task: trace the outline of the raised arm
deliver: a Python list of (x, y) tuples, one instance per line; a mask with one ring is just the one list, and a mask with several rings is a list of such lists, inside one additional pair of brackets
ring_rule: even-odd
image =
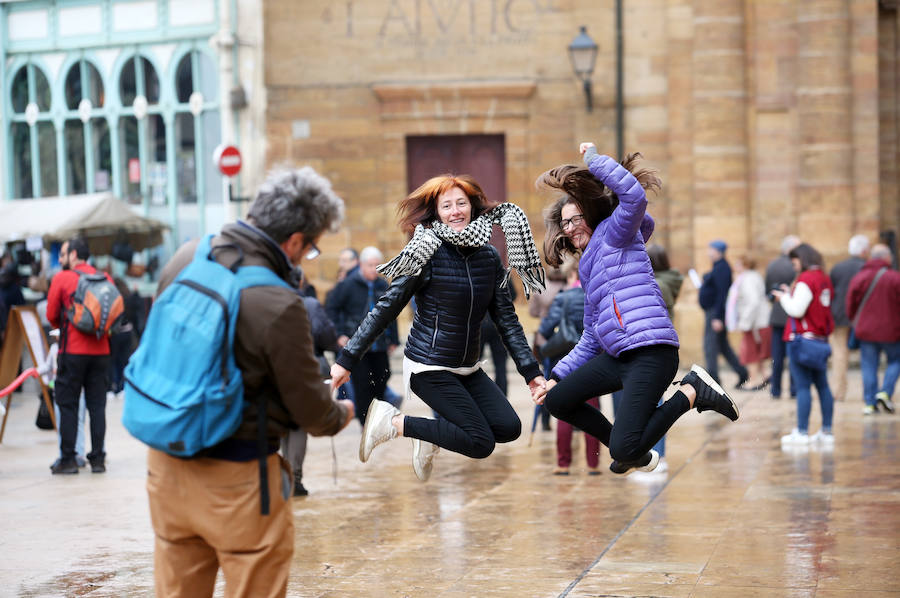
[[(581, 144), (584, 149), (584, 161), (593, 175), (616, 194), (619, 204), (610, 217), (610, 225), (606, 235), (611, 245), (622, 248), (633, 240), (638, 231), (646, 232), (643, 227), (647, 204), (647, 199), (643, 188), (633, 174), (611, 157), (598, 154), (593, 144)], [(647, 224), (652, 235), (652, 218)], [(648, 233), (642, 240), (646, 241), (649, 237)]]

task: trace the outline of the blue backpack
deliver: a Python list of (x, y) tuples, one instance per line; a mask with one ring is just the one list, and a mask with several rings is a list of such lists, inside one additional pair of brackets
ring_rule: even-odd
[[(155, 301), (139, 346), (130, 359), (125, 372), (126, 383), (123, 424), (133, 436), (152, 447), (178, 457), (190, 457), (229, 438), (242, 423), (244, 404), (242, 374), (235, 362), (233, 348), (241, 291), (252, 286), (280, 286), (291, 289), (290, 285), (270, 270), (261, 266), (240, 266), (242, 255), (231, 269), (215, 261), (213, 253), (224, 245), (211, 250), (211, 234), (199, 242), (193, 259)], [(240, 251), (235, 244), (226, 246)], [(260, 416), (263, 423), (264, 409)]]

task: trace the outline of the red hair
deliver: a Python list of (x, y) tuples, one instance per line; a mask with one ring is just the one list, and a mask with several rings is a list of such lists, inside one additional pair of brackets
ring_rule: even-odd
[(470, 175), (459, 175), (445, 174), (429, 179), (399, 203), (397, 210), (399, 218), (399, 224), (402, 231), (411, 237), (418, 223), (427, 225), (437, 218), (437, 201), (440, 196), (454, 188), (459, 188), (468, 198), (472, 207), (471, 217), (473, 220), (486, 210), (489, 203), (479, 184)]

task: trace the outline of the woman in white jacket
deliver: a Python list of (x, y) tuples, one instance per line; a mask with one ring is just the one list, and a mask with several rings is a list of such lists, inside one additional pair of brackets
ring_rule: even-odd
[(769, 325), (771, 306), (767, 299), (764, 278), (755, 270), (756, 262), (750, 255), (744, 255), (735, 260), (734, 266), (735, 278), (729, 291), (726, 303), (726, 325), (729, 331), (742, 331), (742, 337), (739, 353), (740, 362), (748, 368), (749, 379), (740, 387), (745, 390), (762, 390), (768, 383), (769, 379), (764, 372), (764, 364), (771, 358), (771, 329)]

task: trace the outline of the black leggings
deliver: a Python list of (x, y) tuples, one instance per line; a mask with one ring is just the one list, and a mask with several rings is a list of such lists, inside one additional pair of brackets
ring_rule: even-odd
[(430, 371), (410, 375), (410, 388), (418, 396), (441, 417), (434, 419), (406, 416), (404, 420), (404, 436), (423, 440), (471, 458), (485, 458), (493, 452), (496, 443), (512, 442), (521, 435), (521, 422), (507, 399), (497, 386), (481, 369), (470, 375), (464, 376), (446, 371)]
[[(657, 406), (661, 397), (673, 379), (679, 363), (678, 348), (668, 345), (654, 345), (623, 352), (617, 358), (604, 353), (591, 359), (562, 380), (547, 393), (545, 403), (552, 415), (579, 428), (595, 437), (608, 447), (612, 458), (624, 463), (632, 463), (640, 460), (665, 434), (678, 418), (691, 408), (686, 396), (679, 391), (667, 401)], [(625, 390), (622, 402), (616, 413), (615, 425), (611, 424), (598, 409), (585, 402), (592, 397), (611, 393), (620, 389)]]

